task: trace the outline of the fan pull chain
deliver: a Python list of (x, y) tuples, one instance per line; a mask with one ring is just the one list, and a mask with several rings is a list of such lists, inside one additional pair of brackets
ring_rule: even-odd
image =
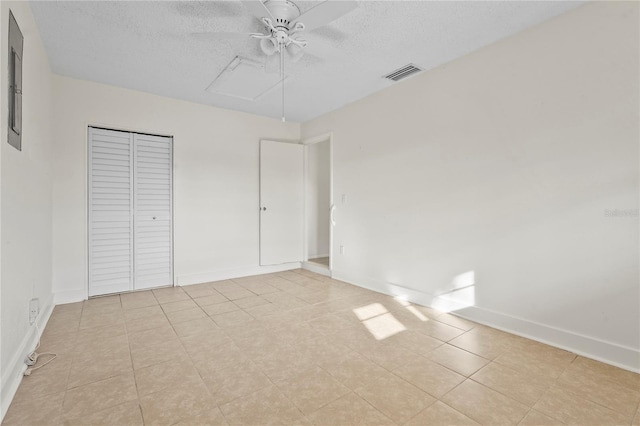
[(282, 97), (282, 120), (283, 124), (286, 120), (285, 119), (285, 90), (284, 83), (285, 77), (284, 62), (284, 50), (285, 48), (284, 43), (280, 43), (280, 63), (281, 75)]

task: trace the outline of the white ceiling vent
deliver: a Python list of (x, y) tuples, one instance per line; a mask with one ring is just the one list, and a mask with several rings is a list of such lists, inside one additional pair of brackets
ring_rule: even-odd
[(413, 64), (409, 64), (402, 67), (384, 76), (384, 78), (397, 82), (410, 76), (423, 71), (423, 69)]

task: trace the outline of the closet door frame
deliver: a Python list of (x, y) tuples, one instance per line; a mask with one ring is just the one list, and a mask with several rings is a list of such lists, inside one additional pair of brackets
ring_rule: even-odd
[[(98, 122), (85, 122), (84, 166), (85, 168), (85, 200), (84, 204), (85, 212), (84, 230), (85, 242), (84, 252), (85, 266), (85, 284), (83, 287), (82, 296), (85, 301), (92, 297), (99, 297), (108, 296), (108, 294), (103, 295), (89, 296), (90, 272), (90, 265), (89, 260), (91, 243), (90, 238), (91, 210), (90, 206), (91, 198), (90, 188), (91, 170), (90, 164), (91, 158), (91, 128), (97, 129), (135, 134), (142, 134), (154, 136), (171, 138), (170, 194), (171, 210), (171, 229), (170, 233), (171, 243), (171, 272), (172, 282), (169, 287), (176, 287), (175, 269), (174, 265), (175, 259), (174, 247), (175, 219), (174, 188), (174, 152), (175, 136), (148, 129), (126, 127)], [(70, 294), (60, 299), (66, 299), (60, 303), (66, 303), (67, 297), (72, 301), (76, 301), (79, 295), (77, 291), (75, 296)], [(131, 288), (129, 292), (134, 291), (133, 286), (133, 270)], [(131, 216), (131, 226), (133, 227), (134, 218)], [(134, 215), (134, 209), (132, 204), (131, 215)], [(134, 192), (132, 189), (131, 196), (133, 202)], [(133, 157), (131, 167), (134, 168)], [(135, 249), (131, 249), (131, 257)], [(131, 151), (133, 153), (134, 148), (132, 144)], [(133, 266), (133, 257), (131, 260)], [(131, 237), (133, 239), (133, 231)]]

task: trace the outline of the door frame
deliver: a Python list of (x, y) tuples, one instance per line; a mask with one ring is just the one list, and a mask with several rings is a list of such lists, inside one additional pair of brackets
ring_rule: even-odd
[[(89, 182), (90, 178), (90, 128), (94, 128), (106, 130), (133, 133), (144, 134), (161, 137), (168, 137), (172, 139), (171, 160), (171, 177), (170, 181), (171, 193), (171, 272), (172, 283), (169, 287), (176, 287), (175, 256), (175, 188), (174, 182), (175, 180), (174, 160), (175, 156), (175, 145), (176, 139), (174, 135), (148, 129), (114, 125), (96, 121), (85, 121), (84, 166), (84, 175), (85, 179), (84, 184), (84, 205), (85, 215), (84, 228), (85, 244), (84, 248), (85, 268), (84, 274), (85, 278), (85, 283), (83, 287), (83, 300), (87, 300), (91, 297), (102, 297), (110, 295), (89, 296), (89, 290), (90, 278), (89, 273), (90, 237), (89, 233), (90, 221), (90, 186)], [(132, 290), (128, 292), (134, 292), (137, 290)]]
[(331, 276), (333, 261), (333, 239), (334, 233), (333, 216), (333, 212), (335, 208), (333, 183), (334, 179), (333, 172), (333, 132), (328, 132), (309, 138), (305, 139), (301, 142), (304, 146), (304, 195), (305, 199), (303, 225), (304, 225), (303, 236), (304, 245), (303, 248), (303, 262), (305, 266), (309, 266), (308, 249), (308, 228), (306, 207), (307, 187), (308, 152), (307, 147), (318, 143), (329, 141), (329, 205), (330, 205), (329, 220), (329, 276)]

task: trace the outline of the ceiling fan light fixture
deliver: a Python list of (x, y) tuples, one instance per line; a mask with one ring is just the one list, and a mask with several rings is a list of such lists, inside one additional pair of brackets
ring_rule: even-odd
[(260, 47), (263, 52), (264, 53), (269, 56), (273, 55), (274, 54), (278, 51), (278, 46), (273, 38), (265, 38), (260, 40)]

